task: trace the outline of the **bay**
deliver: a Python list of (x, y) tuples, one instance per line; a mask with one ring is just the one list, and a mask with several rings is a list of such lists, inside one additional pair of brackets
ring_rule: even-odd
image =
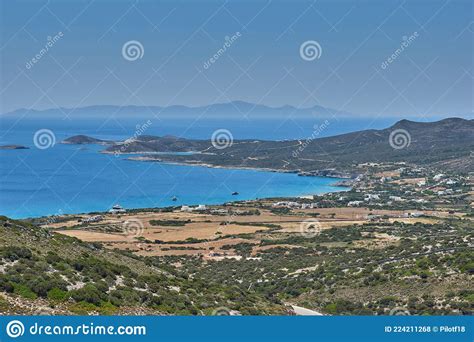
[[(30, 148), (23, 150), (0, 150), (0, 214), (15, 218), (22, 218), (109, 210), (115, 203), (127, 208), (142, 208), (206, 204), (221, 204), (229, 201), (272, 197), (299, 196), (346, 190), (332, 185), (340, 179), (319, 177), (301, 177), (294, 174), (249, 170), (227, 169), (132, 161), (126, 160), (126, 156), (116, 156), (99, 153), (103, 146), (93, 145), (67, 145), (59, 143), (64, 139), (75, 134), (84, 134), (103, 139), (125, 139), (131, 137), (140, 123), (138, 119), (116, 121), (67, 119), (1, 118), (0, 123), (0, 145), (19, 144)], [(249, 124), (245, 121), (213, 121), (200, 125), (192, 125), (186, 120), (169, 120), (149, 126), (144, 134), (155, 135), (170, 134), (192, 138), (209, 139), (215, 129), (226, 128), (233, 133), (234, 139), (255, 138), (277, 140), (310, 137), (316, 122), (310, 121), (284, 125), (280, 122), (259, 121)], [(34, 132), (45, 128), (53, 131), (57, 144), (44, 150), (37, 148), (33, 142)], [(341, 126), (328, 132), (321, 132), (321, 136), (349, 131), (349, 126)], [(358, 122), (361, 129), (367, 122)], [(174, 196), (178, 201), (171, 201)], [(233, 192), (239, 193), (236, 197)]]

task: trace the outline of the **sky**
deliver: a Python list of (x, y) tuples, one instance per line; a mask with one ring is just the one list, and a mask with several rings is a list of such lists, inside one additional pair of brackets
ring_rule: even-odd
[[(21, 108), (42, 109), (61, 107), (73, 108), (95, 105), (175, 105), (198, 106), (239, 100), (271, 106), (290, 105), (303, 108), (318, 105), (366, 116), (468, 116), (473, 110), (473, 4), (471, 0), (355, 1), (126, 1), (97, 0), (75, 1), (34, 1), (0, 0), (0, 114)], [(132, 44), (138, 47), (138, 56), (123, 47)], [(306, 53), (312, 46), (316, 48), (316, 56)]]

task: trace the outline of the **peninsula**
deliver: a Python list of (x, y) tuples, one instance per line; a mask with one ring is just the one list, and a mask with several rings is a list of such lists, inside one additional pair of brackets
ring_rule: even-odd
[[(291, 172), (307, 175), (353, 178), (361, 171), (356, 165), (377, 162), (398, 162), (415, 163), (419, 165), (438, 167), (449, 170), (466, 171), (474, 169), (474, 162), (470, 151), (474, 150), (474, 121), (458, 118), (450, 118), (439, 121), (427, 123), (401, 120), (391, 127), (380, 130), (367, 130), (323, 138), (274, 141), (253, 139), (233, 140), (223, 149), (216, 148), (210, 140), (199, 140), (170, 136), (161, 137), (145, 135), (123, 141), (106, 141), (85, 136), (74, 136), (66, 139), (62, 143), (75, 144), (101, 144), (106, 146), (102, 153), (121, 154), (134, 154), (141, 155), (129, 158), (134, 160), (206, 166), (211, 167), (242, 168), (269, 170), (281, 172)], [(395, 148), (390, 144), (390, 134), (396, 130), (407, 132), (410, 140), (403, 149)]]

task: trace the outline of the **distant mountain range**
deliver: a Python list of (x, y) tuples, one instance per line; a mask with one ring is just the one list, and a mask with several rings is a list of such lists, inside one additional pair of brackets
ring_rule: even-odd
[[(117, 119), (130, 118), (151, 119), (156, 117), (166, 119), (174, 119), (199, 118), (200, 120), (213, 119), (223, 120), (228, 119), (262, 119), (266, 118), (278, 120), (291, 118), (300, 119), (332, 118), (331, 117), (356, 119), (361, 118), (368, 118), (369, 116), (317, 105), (305, 108), (299, 108), (289, 105), (274, 107), (242, 101), (231, 101), (231, 102), (197, 106), (172, 105), (168, 106), (134, 106), (99, 105), (74, 108), (57, 108), (41, 110), (28, 109), (24, 108), (1, 114), (0, 117), (38, 117), (42, 119), (72, 118), (99, 119), (113, 117)], [(474, 112), (468, 113), (458, 113), (446, 115), (436, 115), (437, 119), (449, 116), (456, 116), (466, 118), (474, 118)]]
[[(54, 118), (72, 118), (97, 119), (114, 117), (118, 119), (125, 118), (132, 118), (151, 119), (155, 117), (166, 119), (175, 119), (198, 118), (202, 120), (209, 119), (216, 119), (223, 120), (233, 118), (241, 119), (246, 118), (252, 119), (269, 118), (278, 120), (291, 118), (298, 119), (305, 119), (328, 118), (332, 117), (356, 119), (359, 118), (366, 118), (369, 116), (362, 114), (357, 114), (342, 110), (317, 105), (305, 108), (298, 108), (290, 105), (286, 105), (278, 107), (273, 107), (261, 104), (256, 104), (243, 101), (232, 101), (225, 103), (221, 103), (199, 106), (169, 105), (171, 106), (139, 106), (131, 105), (127, 106), (105, 105), (99, 105), (74, 108), (64, 108), (64, 107), (41, 110), (28, 109), (24, 108), (1, 114), (0, 116), (11, 117), (39, 117), (43, 119)], [(456, 113), (457, 117), (474, 118), (474, 112), (468, 113)], [(436, 115), (438, 119), (449, 115)]]
[(404, 162), (465, 172), (474, 171), (474, 121), (458, 118), (450, 118), (435, 122), (426, 123), (403, 120), (388, 128), (380, 130), (367, 130), (318, 139), (311, 137), (299, 140), (271, 141), (249, 139), (245, 140), (233, 140), (227, 136), (223, 136), (221, 141), (201, 140), (186, 139), (169, 136), (162, 137), (142, 136), (123, 142), (113, 142), (100, 140), (85, 136), (77, 136), (66, 139), (63, 143), (82, 144), (93, 143), (108, 144), (103, 153), (131, 153), (144, 155), (133, 159), (209, 166), (264, 169), (293, 172), (321, 174), (331, 169), (349, 173), (354, 171), (357, 164), (375, 162)]
[(251, 118), (262, 117), (286, 117), (290, 116), (295, 117), (310, 117), (354, 116), (354, 114), (320, 106), (314, 106), (306, 108), (298, 108), (288, 105), (277, 107), (271, 107), (260, 104), (255, 104), (242, 101), (231, 101), (233, 102), (213, 104), (204, 106), (191, 107), (180, 105), (164, 106), (124, 106), (104, 105), (83, 107), (75, 109), (73, 108), (60, 108), (41, 110), (20, 109), (4, 114), (11, 116), (20, 116), (25, 115), (32, 116), (37, 115), (43, 118), (68, 116), (86, 118), (97, 118), (114, 116), (118, 118), (123, 117), (133, 117), (150, 118), (156, 115), (165, 118), (181, 118), (192, 117), (225, 119), (227, 117), (236, 117), (240, 118), (246, 116)]

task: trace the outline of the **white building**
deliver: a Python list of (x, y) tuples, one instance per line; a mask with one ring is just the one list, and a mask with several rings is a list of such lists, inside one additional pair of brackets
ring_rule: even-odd
[(422, 212), (410, 212), (408, 215), (409, 217), (416, 218), (424, 215), (424, 213)]
[(365, 199), (363, 200), (367, 201), (376, 200), (380, 200), (380, 198), (378, 194), (366, 194)]
[(299, 208), (300, 206), (301, 205), (297, 202), (285, 201), (281, 201), (283, 202), (277, 202), (272, 205), (274, 207), (284, 207), (291, 208), (291, 207), (295, 208)]
[(424, 199), (413, 199), (412, 202), (419, 203), (427, 203), (428, 201)]
[(109, 211), (109, 213), (115, 214), (124, 213), (127, 211), (122, 207), (119, 205), (117, 204), (113, 206)]
[(215, 209), (211, 210), (212, 215), (213, 214), (217, 214), (222, 215), (228, 214), (228, 211), (224, 209)]
[(394, 201), (399, 202), (403, 201), (405, 200), (398, 196), (389, 196), (389, 199)]
[(363, 202), (364, 201), (352, 201), (348, 202), (347, 206), (352, 207), (356, 206), (360, 206)]

